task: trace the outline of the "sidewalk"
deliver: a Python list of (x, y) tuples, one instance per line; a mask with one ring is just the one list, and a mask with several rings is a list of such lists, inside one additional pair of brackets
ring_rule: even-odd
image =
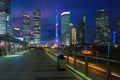
[(34, 50), (28, 51), (29, 50), (25, 51), (24, 51), (17, 53), (13, 56), (11, 54), (10, 58), (9, 55), (5, 56), (0, 58), (0, 80), (81, 80), (79, 79), (78, 79), (71, 73), (67, 70), (65, 71), (60, 71), (57, 69), (57, 65), (55, 61), (54, 61), (49, 57), (45, 54), (38, 50)]
[(34, 63), (33, 73), (35, 74), (35, 80), (77, 80), (79, 79), (75, 79), (77, 78), (67, 70), (65, 71), (61, 71), (57, 69), (57, 63), (54, 61), (49, 57), (45, 54), (40, 52), (37, 50), (35, 54), (33, 50), (31, 53), (31, 55), (35, 57), (31, 58), (33, 59)]
[(32, 66), (30, 58), (31, 60), (31, 58), (28, 50), (24, 50), (26, 51), (22, 51), (17, 53), (13, 55), (8, 55), (0, 57), (0, 80), (34, 80), (34, 76), (32, 72)]

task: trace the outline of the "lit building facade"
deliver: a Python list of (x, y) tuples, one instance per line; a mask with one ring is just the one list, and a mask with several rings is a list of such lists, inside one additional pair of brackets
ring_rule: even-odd
[(76, 45), (76, 28), (74, 26), (71, 31), (71, 37), (72, 45)]
[(94, 44), (99, 45), (108, 45), (106, 44), (110, 43), (110, 26), (109, 25), (107, 11), (103, 9), (101, 10), (97, 10), (96, 15), (96, 34), (94, 42)]
[(76, 41), (77, 37), (76, 32), (77, 34), (76, 29), (73, 24), (74, 23), (70, 23), (69, 25), (71, 30), (71, 35), (70, 33), (71, 38), (70, 41), (70, 45), (76, 45)]
[(10, 21), (10, 17), (11, 9), (10, 11), (11, 7), (11, 0), (0, 0), (0, 26), (1, 30), (0, 28), (0, 34), (11, 34), (12, 33), (11, 30)]
[(16, 37), (20, 37), (20, 28), (16, 27), (15, 26), (12, 30), (13, 36)]
[(11, 12), (11, 0), (6, 0), (6, 9), (7, 17), (6, 16), (7, 20), (6, 28), (7, 26), (6, 30), (7, 28), (6, 32), (7, 30), (7, 34), (13, 35), (12, 34), (11, 22), (10, 24), (11, 20), (10, 22), (11, 16), (10, 17)]
[(29, 43), (30, 41), (30, 16), (29, 15), (25, 13), (26, 14), (23, 14), (22, 18), (23, 30), (23, 39), (24, 41)]
[(85, 42), (86, 38), (85, 34), (86, 32), (86, 13), (85, 11), (82, 19), (78, 19), (78, 44), (84, 44), (86, 41)]
[(117, 31), (113, 31), (113, 45), (116, 45), (117, 43)]
[(6, 24), (7, 22), (6, 26), (7, 28), (6, 27), (7, 34), (11, 34), (12, 35), (11, 25), (10, 20), (10, 14), (7, 14), (7, 20)]
[(69, 46), (70, 44), (70, 43), (71, 35), (70, 37), (71, 32), (71, 28), (69, 24), (70, 24), (70, 12), (63, 12), (61, 15), (61, 43), (62, 45), (66, 45)]
[(6, 14), (3, 10), (1, 13), (0, 11), (0, 34), (6, 34)]
[(33, 34), (34, 32), (33, 36), (34, 40), (33, 38), (33, 42), (35, 45), (39, 45), (40, 44), (41, 36), (41, 22), (40, 17), (41, 19), (41, 14), (39, 9), (35, 9), (37, 10), (34, 10), (33, 17)]

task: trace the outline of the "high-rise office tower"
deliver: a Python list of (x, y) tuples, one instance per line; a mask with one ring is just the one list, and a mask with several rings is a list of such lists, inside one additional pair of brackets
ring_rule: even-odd
[(76, 45), (76, 29), (72, 23), (70, 23), (71, 31), (71, 43), (72, 45)]
[(6, 7), (7, 19), (7, 25), (6, 23), (7, 29), (6, 27), (7, 31), (6, 29), (7, 33), (8, 34), (12, 35), (12, 30), (10, 21), (11, 15), (10, 17), (11, 11), (11, 0), (6, 0)]
[(86, 36), (85, 37), (86, 33), (85, 35), (86, 31), (86, 13), (85, 11), (82, 19), (78, 19), (78, 44), (84, 44), (86, 41), (85, 42), (86, 38), (85, 40)]
[(23, 30), (23, 40), (29, 43), (30, 41), (30, 16), (28, 14), (24, 13), (22, 17)]
[(1, 12), (0, 13), (0, 34), (6, 34), (6, 26), (7, 22), (6, 21), (6, 13), (7, 12), (3, 11)]
[(97, 10), (96, 13), (96, 34), (94, 42), (96, 45), (107, 45), (110, 41), (110, 26), (109, 25), (107, 11), (104, 9), (100, 10)]
[(11, 0), (5, 0), (6, 2), (6, 13), (10, 14), (11, 12)]
[(76, 45), (76, 28), (74, 26), (72, 29), (72, 36), (71, 34), (72, 38), (72, 44), (75, 45)]
[(6, 30), (7, 34), (13, 35), (12, 34), (11, 24), (10, 21), (10, 14), (7, 14), (7, 17), (6, 28), (7, 26)]
[(39, 45), (40, 44), (41, 30), (41, 22), (40, 17), (41, 19), (41, 14), (39, 9), (35, 9), (37, 10), (34, 10), (33, 17), (33, 29), (34, 35), (33, 36), (34, 40), (33, 40), (35, 45)]
[(0, 0), (0, 26), (1, 30), (0, 28), (0, 34), (5, 34), (9, 33), (10, 35), (11, 32), (10, 21), (10, 17), (11, 9), (10, 11), (11, 7), (10, 9), (11, 4), (11, 0)]
[(117, 21), (117, 44), (119, 44), (120, 46), (120, 17)]
[(69, 23), (70, 25), (70, 12), (63, 12), (61, 15), (61, 43), (62, 45), (66, 45), (69, 46), (70, 44), (71, 35), (70, 37), (71, 32), (71, 29)]
[(0, 0), (0, 12), (4, 11), (5, 13), (6, 11), (6, 1), (8, 0)]

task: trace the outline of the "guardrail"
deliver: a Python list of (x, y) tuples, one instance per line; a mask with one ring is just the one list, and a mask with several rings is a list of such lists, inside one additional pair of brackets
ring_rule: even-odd
[(115, 75), (117, 74), (112, 73), (111, 68), (111, 63), (114, 63), (119, 65), (120, 67), (120, 61), (113, 60), (108, 58), (104, 58), (92, 56), (84, 54), (82, 54), (79, 52), (80, 53), (72, 52), (66, 52), (67, 60), (68, 65), (69, 63), (69, 57), (72, 55), (74, 61), (73, 62), (74, 67), (76, 70), (77, 64), (80, 60), (78, 61), (77, 57), (78, 58), (79, 57), (83, 57), (84, 59), (84, 61), (85, 65), (84, 63), (85, 68), (84, 66), (85, 70), (85, 75), (88, 76), (89, 74), (89, 68), (88, 64), (89, 62), (88, 58), (91, 59), (99, 60), (100, 61), (105, 62), (106, 66), (107, 71), (106, 69), (106, 71), (102, 70), (106, 73), (106, 80), (115, 80), (117, 79), (112, 79), (112, 75), (118, 77), (116, 78), (120, 79), (120, 75)]
[[(73, 62), (72, 64), (74, 69), (78, 70), (79, 72), (78, 68), (81, 67), (77, 65), (80, 64), (82, 64), (84, 67), (86, 77), (87, 76), (91, 75), (90, 74), (89, 68), (91, 67), (89, 64), (91, 59), (93, 59), (97, 62), (101, 61), (103, 63), (106, 65), (106, 69), (102, 69), (98, 67), (96, 70), (96, 67), (92, 69), (95, 69), (96, 72), (98, 70), (104, 73), (105, 75), (105, 76), (103, 80), (105, 80), (105, 79), (108, 80), (119, 80), (120, 78), (120, 74), (113, 73), (111, 70), (112, 65), (110, 64), (113, 63), (119, 65), (120, 68), (120, 61), (114, 60), (107, 58), (96, 57), (94, 56), (82, 54), (80, 52), (76, 52), (72, 51), (74, 52), (64, 52), (65, 56), (66, 54), (67, 63), (68, 65), (72, 63), (70, 63), (71, 59)], [(48, 50), (46, 51), (55, 56), (57, 55), (57, 52), (53, 50)], [(79, 59), (78, 57), (83, 58), (81, 59), (85, 59), (83, 60)], [(114, 76), (115, 76), (115, 78), (111, 77)], [(101, 80), (103, 79), (98, 79)]]

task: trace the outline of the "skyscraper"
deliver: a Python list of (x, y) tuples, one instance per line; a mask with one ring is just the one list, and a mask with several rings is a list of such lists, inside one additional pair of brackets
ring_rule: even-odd
[(7, 12), (3, 11), (1, 12), (0, 13), (0, 34), (6, 34), (6, 26), (7, 28), (6, 23), (7, 25), (6, 18), (6, 13)]
[(10, 17), (11, 9), (10, 11), (11, 7), (10, 9), (11, 4), (11, 0), (0, 0), (0, 26), (1, 30), (0, 28), (0, 34), (5, 34), (9, 33), (10, 35), (11, 32), (10, 21)]
[(34, 44), (39, 45), (40, 44), (41, 30), (41, 24), (40, 17), (41, 19), (41, 14), (39, 10), (40, 9), (36, 9), (35, 11), (34, 9), (33, 18), (33, 28), (34, 36), (33, 34), (34, 40), (33, 39), (34, 43)]
[(29, 43), (30, 41), (30, 16), (28, 14), (24, 13), (22, 17), (23, 29), (23, 40)]
[(69, 23), (70, 25), (70, 12), (63, 12), (61, 15), (61, 43), (62, 45), (66, 45), (69, 46), (70, 44), (71, 35), (70, 37), (71, 32), (71, 29)]
[(6, 13), (10, 14), (11, 12), (11, 0), (5, 0), (6, 2)]
[(118, 43), (120, 47), (120, 17), (117, 21), (117, 45)]
[(70, 23), (71, 31), (71, 43), (72, 45), (76, 45), (76, 29), (72, 23)]
[(85, 11), (82, 19), (78, 19), (78, 44), (83, 44), (87, 41), (85, 41), (86, 39), (84, 38), (86, 38), (85, 34), (86, 30), (86, 13)]
[(0, 12), (4, 11), (5, 13), (6, 11), (6, 0), (0, 0)]
[(11, 0), (6, 0), (6, 7), (7, 19), (7, 25), (6, 23), (7, 29), (6, 27), (7, 31), (7, 34), (12, 34), (12, 30), (10, 21), (11, 15), (10, 17), (11, 11)]
[(107, 45), (108, 43), (109, 41), (110, 43), (110, 26), (109, 25), (107, 11), (104, 9), (100, 10), (97, 10), (96, 13), (96, 34), (94, 42), (96, 45)]

